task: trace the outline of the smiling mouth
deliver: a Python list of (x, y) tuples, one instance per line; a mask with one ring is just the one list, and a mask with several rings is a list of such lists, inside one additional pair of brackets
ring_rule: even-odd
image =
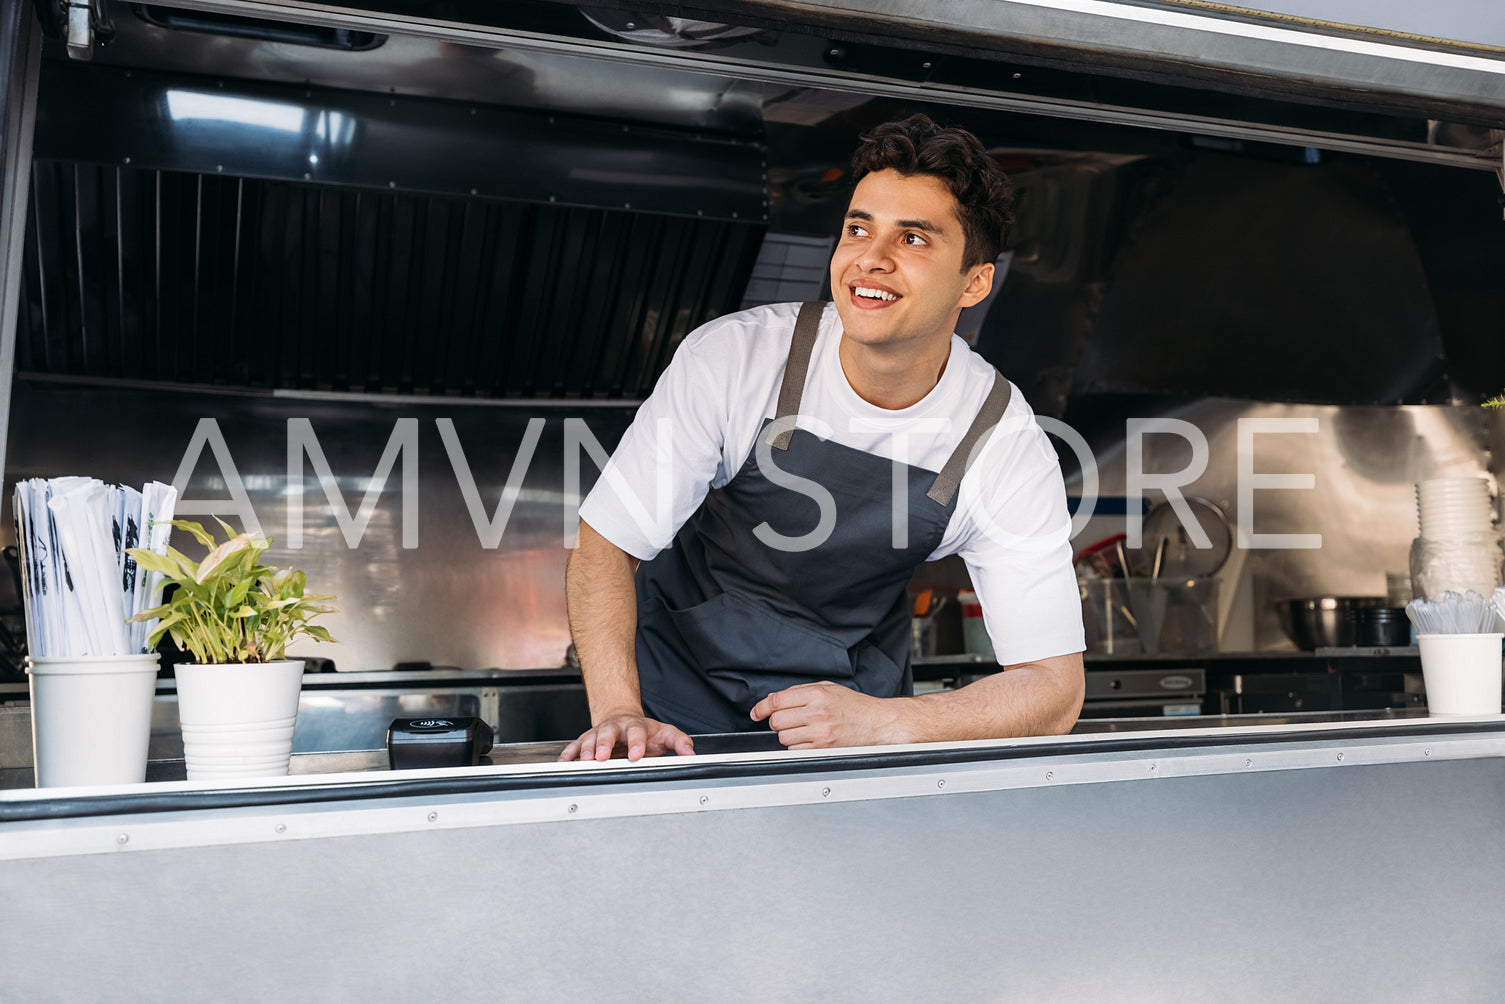
[(856, 298), (869, 301), (892, 302), (901, 299), (899, 295), (879, 288), (857, 285), (852, 287), (852, 295)]

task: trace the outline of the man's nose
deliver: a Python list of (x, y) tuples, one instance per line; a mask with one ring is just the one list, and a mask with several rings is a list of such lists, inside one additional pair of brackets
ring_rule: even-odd
[(860, 270), (866, 272), (881, 272), (891, 270), (893, 263), (893, 257), (890, 249), (885, 242), (873, 242), (865, 247), (857, 260), (857, 264)]

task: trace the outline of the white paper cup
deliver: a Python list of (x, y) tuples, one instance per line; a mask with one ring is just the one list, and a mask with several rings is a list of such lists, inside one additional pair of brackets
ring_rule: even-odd
[(1434, 540), (1445, 540), (1472, 533), (1488, 531), (1491, 524), (1492, 509), (1487, 483), (1479, 477), (1433, 479), (1421, 482), (1416, 485), (1419, 523), (1421, 536)]
[(30, 687), (36, 787), (76, 786), (141, 783), (145, 780), (158, 658), (156, 654), (144, 655), (28, 658), (27, 665)]
[(1502, 633), (1476, 634), (1425, 634), (1418, 637), (1428, 708), (1431, 714), (1454, 715), (1493, 715), (1501, 713), (1502, 694)]

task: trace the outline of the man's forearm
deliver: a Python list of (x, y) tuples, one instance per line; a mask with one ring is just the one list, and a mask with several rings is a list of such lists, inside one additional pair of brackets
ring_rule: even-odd
[(566, 595), (570, 628), (585, 683), (593, 725), (616, 712), (641, 713), (640, 687), (635, 659), (636, 599), (633, 577), (637, 560), (605, 539), (586, 523), (581, 524), (579, 546), (570, 555), (566, 575)]
[(924, 695), (909, 699), (900, 719), (906, 742), (925, 742), (1061, 734), (1069, 731), (1078, 718), (1084, 694), (1083, 662), (1080, 653), (1020, 665), (985, 677), (957, 691)]

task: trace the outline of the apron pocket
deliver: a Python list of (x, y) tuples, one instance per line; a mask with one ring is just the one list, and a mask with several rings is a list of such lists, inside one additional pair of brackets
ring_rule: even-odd
[(850, 681), (853, 674), (847, 649), (835, 636), (823, 634), (786, 616), (774, 613), (739, 593), (727, 592), (683, 610), (666, 609), (686, 646), (706, 675), (743, 683), (758, 701), (769, 692), (802, 682), (830, 681)]

